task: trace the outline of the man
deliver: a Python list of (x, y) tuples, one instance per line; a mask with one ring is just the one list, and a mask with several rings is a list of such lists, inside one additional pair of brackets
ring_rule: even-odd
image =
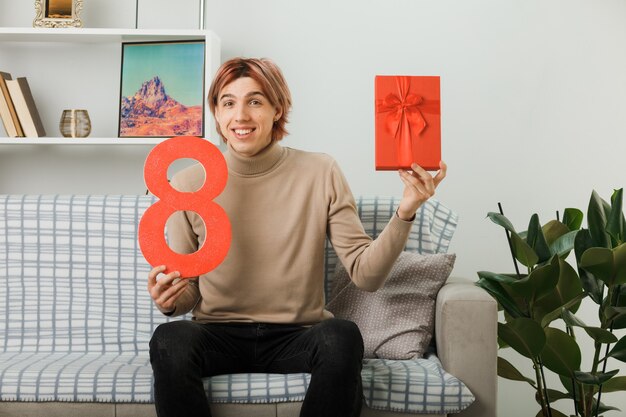
[[(159, 311), (172, 316), (193, 312), (194, 321), (175, 321), (158, 326), (150, 343), (151, 361), (154, 370), (156, 408), (159, 416), (211, 416), (200, 378), (220, 374), (257, 372), (266, 373), (311, 372), (311, 380), (300, 414), (304, 417), (359, 417), (362, 400), (360, 372), (363, 353), (363, 341), (357, 326), (352, 322), (336, 319), (325, 309), (323, 273), (324, 243), (327, 236), (355, 284), (365, 290), (374, 291), (382, 286), (398, 255), (404, 248), (416, 210), (431, 196), (446, 174), (445, 163), (434, 177), (414, 163), (412, 172), (399, 171), (405, 190), (396, 213), (374, 242), (363, 230), (350, 189), (336, 162), (328, 155), (300, 151), (282, 146), (278, 143), (287, 133), (285, 127), (291, 106), (290, 92), (279, 68), (271, 60), (237, 58), (224, 63), (218, 71), (210, 88), (208, 100), (219, 133), (228, 146), (225, 156), (230, 174), (226, 187), (216, 201), (228, 214), (232, 228), (231, 249), (222, 264), (208, 274), (181, 280), (177, 272), (161, 275), (166, 266), (155, 267), (149, 274), (148, 289)], [(193, 211), (174, 213), (168, 223), (168, 235), (171, 248), (180, 253), (194, 253), (207, 238), (202, 219)], [(181, 171), (172, 180), (172, 186), (181, 191), (196, 191), (205, 181), (204, 169), (198, 164)]]

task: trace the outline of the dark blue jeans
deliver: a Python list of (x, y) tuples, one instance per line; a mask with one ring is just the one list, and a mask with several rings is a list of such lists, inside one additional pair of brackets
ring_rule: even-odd
[(300, 413), (300, 417), (358, 417), (361, 411), (362, 399), (361, 374), (363, 351), (363, 341), (357, 325), (349, 321), (337, 319), (329, 319), (310, 327), (279, 324), (243, 323), (201, 324), (191, 321), (176, 321), (163, 324), (156, 329), (150, 343), (150, 355), (155, 381), (155, 397), (157, 416), (162, 417), (211, 417), (201, 378), (209, 376), (237, 373), (311, 373), (311, 380)]

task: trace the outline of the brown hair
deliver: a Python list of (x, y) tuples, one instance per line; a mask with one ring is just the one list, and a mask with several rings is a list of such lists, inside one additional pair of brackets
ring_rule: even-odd
[[(216, 74), (210, 87), (208, 95), (208, 103), (214, 118), (219, 94), (224, 87), (238, 78), (249, 77), (259, 83), (272, 106), (277, 107), (281, 110), (281, 117), (274, 124), (272, 128), (272, 141), (278, 141), (288, 134), (285, 126), (288, 121), (288, 114), (291, 108), (291, 94), (283, 75), (278, 66), (271, 60), (264, 58), (247, 58), (239, 57), (227, 61), (221, 65)], [(226, 139), (222, 133), (218, 122), (215, 129), (226, 143)]]

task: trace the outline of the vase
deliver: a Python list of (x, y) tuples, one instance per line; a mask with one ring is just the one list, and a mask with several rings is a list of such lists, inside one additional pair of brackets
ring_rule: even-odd
[(91, 131), (91, 124), (88, 112), (87, 110), (77, 109), (67, 109), (63, 111), (59, 125), (61, 134), (65, 137), (70, 137), (74, 138), (79, 137), (87, 137)]

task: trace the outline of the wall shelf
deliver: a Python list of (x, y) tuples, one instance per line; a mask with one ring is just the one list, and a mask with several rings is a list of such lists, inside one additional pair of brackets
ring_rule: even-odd
[(112, 138), (96, 137), (76, 138), (54, 137), (24, 138), (26, 137), (16, 138), (10, 138), (2, 137), (0, 140), (0, 145), (13, 145), (17, 146), (22, 145), (125, 145), (155, 145), (167, 138), (152, 138), (148, 137), (144, 138)]
[[(24, 28), (0, 28), (0, 71), (8, 72), (15, 78), (25, 76), (28, 80), (48, 137), (38, 138), (8, 138), (0, 125), (0, 145), (122, 145), (153, 145), (160, 142), (165, 138), (118, 138), (119, 101), (121, 68), (121, 42), (205, 40), (205, 83), (203, 97), (207, 95), (211, 80), (220, 63), (220, 39), (210, 30), (178, 30), (78, 28)], [(83, 108), (88, 109), (92, 123), (92, 138), (65, 138), (60, 136), (58, 125), (62, 110), (68, 108)], [(204, 114), (206, 138), (216, 144), (214, 123), (209, 108), (205, 105)]]
[[(157, 40), (187, 40), (210, 38), (218, 39), (213, 32), (205, 30), (158, 30), (136, 29), (108, 29), (86, 28), (0, 28), (0, 41), (5, 42), (53, 42), (86, 43), (132, 42)], [(207, 47), (210, 47), (210, 40), (207, 39)]]

